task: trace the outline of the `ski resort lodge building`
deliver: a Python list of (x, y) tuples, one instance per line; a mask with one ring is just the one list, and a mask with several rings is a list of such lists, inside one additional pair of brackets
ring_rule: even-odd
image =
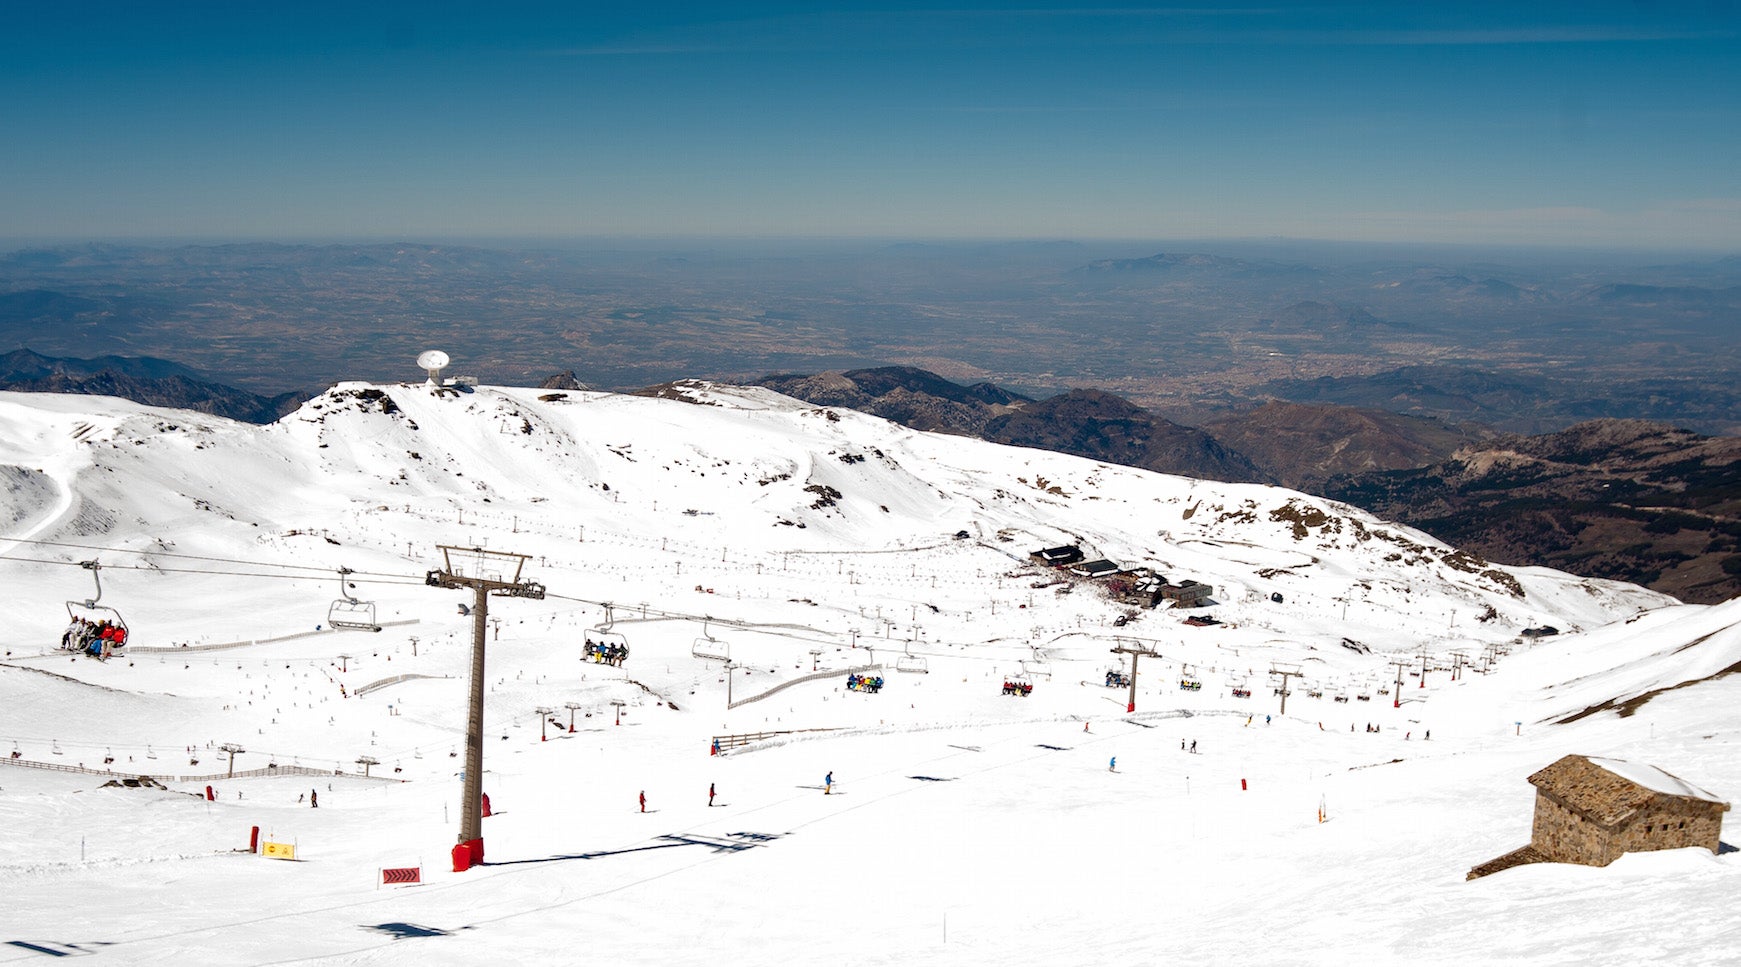
[(1530, 844), (1472, 868), (1466, 877), (1470, 880), (1527, 863), (1558, 862), (1606, 867), (1624, 853), (1698, 846), (1718, 852), (1723, 813), (1731, 808), (1726, 801), (1655, 767), (1618, 760), (1569, 754), (1528, 777), (1538, 790)]

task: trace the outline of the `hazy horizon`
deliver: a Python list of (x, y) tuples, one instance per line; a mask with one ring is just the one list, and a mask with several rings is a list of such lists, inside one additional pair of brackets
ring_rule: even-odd
[(482, 12), (425, 5), (135, 8), (121, 3), (15, 8), (0, 18), (0, 115), (14, 134), (0, 150), (0, 235), (14, 239), (159, 238), (340, 239), (781, 237), (891, 239), (1289, 239), (1706, 252), (1741, 250), (1741, 26), (1732, 8), (1578, 4), (1410, 9), (1355, 4), (1287, 3), (1257, 7), (1076, 9), (965, 4), (937, 10), (883, 2), (845, 13), (781, 4), (670, 4), (604, 11), (507, 3)]
[(806, 252), (833, 248), (873, 252), (897, 246), (977, 247), (1019, 249), (1067, 248), (1085, 250), (1084, 259), (1101, 257), (1095, 250), (1118, 249), (1121, 257), (1223, 251), (1280, 259), (1310, 259), (1331, 263), (1344, 259), (1448, 259), (1463, 258), (1560, 259), (1598, 263), (1664, 259), (1715, 260), (1741, 256), (1741, 242), (1718, 246), (1537, 243), (1533, 244), (1474, 241), (1401, 241), (1272, 236), (1180, 237), (1121, 237), (765, 234), (761, 235), (650, 234), (506, 236), (424, 234), (408, 235), (304, 235), (282, 234), (232, 235), (108, 235), (0, 236), (0, 255), (90, 245), (136, 246), (145, 248), (210, 247), (234, 245), (330, 246), (395, 244), (463, 247), (503, 251), (593, 252), (610, 249), (644, 253), (669, 253), (677, 249), (706, 246), (740, 249), (762, 248)]

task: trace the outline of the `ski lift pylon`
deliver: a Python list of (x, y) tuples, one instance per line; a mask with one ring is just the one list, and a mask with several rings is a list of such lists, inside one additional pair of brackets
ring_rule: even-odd
[(375, 604), (371, 601), (363, 601), (351, 594), (352, 585), (348, 585), (346, 579), (354, 571), (341, 566), (337, 571), (340, 588), (340, 597), (332, 602), (327, 613), (328, 625), (335, 629), (357, 630), (373, 632), (381, 632), (382, 626), (377, 622)]

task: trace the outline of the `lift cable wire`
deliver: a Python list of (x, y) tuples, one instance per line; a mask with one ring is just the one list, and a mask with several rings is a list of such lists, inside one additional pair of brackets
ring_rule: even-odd
[[(0, 541), (52, 547), (61, 547), (100, 551), (107, 553), (128, 554), (264, 567), (312, 571), (328, 577), (336, 569), (331, 566), (294, 564), (185, 554), (164, 550), (143, 550), (64, 542), (47, 541), (22, 538), (0, 538)], [(352, 575), (379, 577), (411, 577), (406, 575), (383, 572), (351, 571)], [(13, 557), (0, 553), (0, 559), (24, 561), (32, 563), (57, 563)]]
[[(321, 574), (277, 574), (211, 569), (162, 567), (146, 565), (102, 565), (104, 571), (128, 570), (167, 574), (194, 574), (277, 580), (307, 581), (312, 580), (330, 580), (333, 568), (320, 568)], [(426, 582), (422, 575), (395, 574), (383, 574), (388, 580), (374, 580), (369, 583), (385, 585), (423, 586)], [(12, 562), (73, 567), (83, 567), (83, 562), (40, 559), (7, 556), (1, 559)], [(239, 561), (234, 563), (251, 564), (262, 566), (287, 566), (258, 562)]]

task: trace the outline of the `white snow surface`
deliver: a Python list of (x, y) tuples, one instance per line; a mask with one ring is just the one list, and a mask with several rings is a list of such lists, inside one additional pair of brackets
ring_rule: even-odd
[(1653, 791), (1718, 803), (1725, 803), (1726, 801), (1654, 766), (1601, 757), (1586, 757), (1588, 761), (1620, 777)]
[[(1267, 963), (1741, 963), (1729, 907), (1740, 886), (1734, 854), (1689, 849), (1629, 856), (1605, 869), (1539, 864), (1465, 883), (1468, 868), (1528, 842), (1535, 770), (1575, 750), (1730, 797), (1741, 785), (1735, 666), (1741, 663), (1741, 602), (1698, 608), (1628, 585), (1490, 564), (1341, 504), (1270, 487), (1203, 482), (909, 429), (756, 390), (696, 384), (687, 401), (523, 389), (341, 384), (268, 428), (95, 397), (0, 393), (0, 565), (11, 619), (0, 633), (0, 749), (19, 753), (0, 774), (0, 963), (85, 953), (128, 964), (808, 963), (936, 964)], [(441, 544), (519, 553), (546, 599), (492, 598), (487, 634), (485, 867), (454, 874), (470, 646), (469, 593), (426, 586)], [(1133, 609), (1028, 561), (1031, 550), (1062, 544), (1215, 587), (1217, 627), (1187, 627), (1178, 611)], [(99, 559), (102, 597), (131, 627), (131, 653), (104, 663), (55, 650), (70, 609), (94, 595), (87, 560)], [(584, 662), (579, 642), (607, 619), (633, 650), (621, 669)], [(327, 610), (342, 595), (374, 604), (383, 632), (332, 632)], [(1134, 715), (1104, 673), (1130, 665), (1113, 647), (1142, 647)], [(298, 849), (296, 863), (246, 853), (253, 827)], [(881, 693), (847, 692), (844, 668), (883, 665)], [(381, 887), (381, 867), (421, 866), (422, 886)], [(167, 789), (104, 787), (105, 773), (162, 776)], [(782, 733), (711, 757), (713, 736)], [(1271, 666), (1301, 671), (1282, 715)], [(1545, 622), (1569, 633), (1528, 644), (1517, 633)], [(711, 636), (735, 668), (692, 655)], [(1028, 698), (1000, 694), (1015, 675), (1034, 684)]]

